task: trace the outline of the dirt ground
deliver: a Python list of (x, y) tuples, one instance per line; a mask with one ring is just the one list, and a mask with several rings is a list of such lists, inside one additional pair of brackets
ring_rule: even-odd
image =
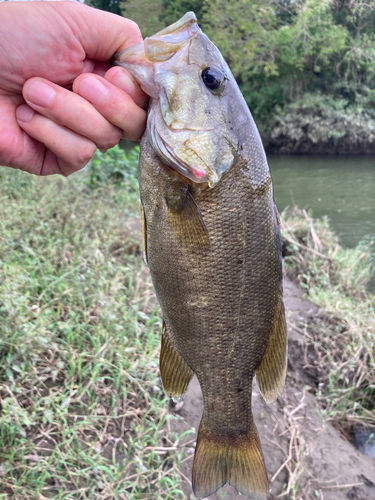
[[(288, 320), (289, 350), (289, 359), (287, 379), (282, 397), (271, 405), (267, 405), (259, 393), (256, 382), (253, 387), (253, 411), (261, 442), (270, 484), (269, 500), (278, 498), (308, 500), (375, 500), (375, 460), (362, 454), (354, 448), (350, 442), (327, 421), (313, 393), (312, 389), (316, 383), (303, 367), (306, 363), (302, 348), (304, 339), (299, 330), (298, 325), (311, 323), (319, 312), (317, 307), (302, 298), (299, 287), (286, 278), (284, 285), (284, 294)], [(175, 417), (172, 426), (181, 433), (191, 428), (198, 429), (203, 409), (202, 393), (195, 377), (188, 391), (182, 400), (170, 411)], [(195, 448), (188, 448), (181, 469), (182, 484), (187, 499), (194, 499), (191, 486), (191, 470)], [(227, 485), (210, 497), (211, 500), (232, 500), (245, 497), (238, 494), (234, 488)], [(190, 434), (186, 440), (192, 441), (194, 435)]]

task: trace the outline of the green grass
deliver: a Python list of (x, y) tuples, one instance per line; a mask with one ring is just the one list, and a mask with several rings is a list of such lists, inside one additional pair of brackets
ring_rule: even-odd
[(328, 219), (314, 220), (304, 211), (295, 208), (282, 215), (282, 233), (286, 272), (299, 281), (309, 299), (320, 307), (323, 312), (310, 326), (306, 327), (307, 344), (312, 346), (315, 356), (315, 364), (321, 389), (317, 394), (323, 403), (330, 418), (342, 425), (349, 427), (361, 424), (375, 425), (375, 295), (366, 289), (373, 270), (373, 257), (375, 246), (375, 236), (367, 238), (354, 249), (346, 249), (341, 246), (337, 237), (330, 228)]
[[(161, 388), (158, 366), (161, 320), (148, 272), (142, 259), (135, 153), (127, 158), (117, 147), (104, 155), (98, 152), (90, 169), (67, 178), (38, 178), (0, 166), (0, 500), (89, 499), (113, 500), (164, 499), (176, 500), (186, 498), (181, 490), (179, 468), (184, 455), (184, 444), (190, 437), (174, 434), (167, 401)], [(371, 240), (352, 250), (342, 249), (327, 220), (315, 221), (301, 211), (295, 211), (282, 218), (286, 271), (299, 280), (310, 298), (327, 312), (306, 330), (307, 343), (316, 351), (316, 367), (322, 370), (319, 381), (324, 385), (318, 394), (331, 418), (340, 422), (375, 422), (375, 373), (374, 346), (375, 308), (374, 296), (365, 291), (370, 272)]]
[(179, 483), (178, 465), (183, 453), (182, 439), (170, 430), (168, 405), (160, 384), (158, 368), (161, 321), (148, 273), (142, 261), (138, 213), (138, 193), (134, 172), (104, 176), (98, 180), (94, 169), (69, 177), (39, 178), (0, 167), (0, 492), (0, 499), (164, 499), (184, 498)]

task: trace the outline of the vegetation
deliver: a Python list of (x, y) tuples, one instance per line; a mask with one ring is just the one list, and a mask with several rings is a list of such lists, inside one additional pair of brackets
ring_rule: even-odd
[[(0, 195), (2, 210), (0, 225), (0, 498), (15, 500), (38, 499), (171, 499), (185, 498), (180, 486), (181, 460), (191, 460), (193, 455), (184, 455), (185, 446), (192, 443), (188, 429), (182, 437), (173, 432), (173, 421), (160, 385), (158, 367), (161, 321), (148, 273), (141, 256), (138, 189), (136, 175), (137, 150), (127, 156), (117, 147), (104, 154), (97, 152), (90, 167), (70, 178), (37, 178), (7, 169), (0, 170)], [(287, 273), (298, 278), (310, 299), (325, 311), (313, 325), (299, 325), (306, 338), (305, 348), (313, 351), (318, 394), (330, 419), (350, 426), (359, 422), (373, 424), (375, 420), (375, 358), (373, 333), (375, 326), (374, 296), (365, 291), (370, 274), (371, 260), (375, 258), (375, 243), (371, 238), (351, 250), (341, 248), (326, 219), (315, 221), (305, 212), (295, 209), (282, 215), (283, 243)]]
[[(120, 13), (136, 21), (141, 28), (144, 36), (149, 36), (176, 20), (189, 10), (195, 11), (201, 26), (222, 52), (238, 82), (270, 151), (283, 152), (318, 152), (339, 154), (356, 153), (375, 153), (374, 120), (375, 84), (375, 3), (357, 0), (234, 0), (230, 2), (222, 0), (124, 0), (117, 4)], [(112, 8), (113, 0), (91, 0), (92, 4), (102, 8)], [(350, 124), (357, 121), (354, 132), (350, 132)], [(325, 138), (328, 128), (331, 132), (330, 139)], [(341, 116), (346, 114), (347, 120), (342, 124)], [(316, 148), (316, 139), (322, 147)], [(303, 116), (302, 124), (300, 118), (301, 111)]]
[(105, 156), (108, 169), (102, 168), (104, 182), (99, 183), (97, 163), (103, 156), (98, 152), (91, 168), (66, 179), (60, 177), (38, 178), (8, 169), (0, 169), (0, 194), (2, 215), (0, 221), (0, 497), (5, 500), (62, 499), (184, 499), (179, 484), (179, 464), (183, 452), (182, 439), (174, 433), (167, 403), (159, 382), (158, 367), (161, 322), (147, 270), (141, 258), (137, 185), (131, 162), (116, 148)]
[(319, 387), (318, 396), (323, 402), (329, 416), (333, 420), (349, 427), (360, 422), (375, 425), (375, 341), (374, 337), (375, 325), (375, 295), (367, 291), (367, 284), (374, 269), (375, 236), (367, 238), (354, 249), (345, 249), (339, 245), (338, 238), (330, 229), (328, 219), (314, 220), (304, 211), (295, 208), (282, 214), (282, 226), (283, 248), (287, 273), (298, 279), (310, 300), (322, 308), (324, 313), (316, 319), (314, 325), (301, 325), (306, 339), (306, 349), (311, 348), (314, 360), (313, 365), (308, 367), (316, 378)]
[(303, 100), (288, 105), (283, 108), (279, 107), (275, 108), (273, 129), (271, 135), (267, 140), (267, 151), (283, 154), (304, 153), (317, 155), (321, 154), (342, 155), (375, 154), (375, 112), (369, 103), (367, 107), (350, 106), (347, 99), (324, 95), (316, 91), (315, 94), (305, 93)]

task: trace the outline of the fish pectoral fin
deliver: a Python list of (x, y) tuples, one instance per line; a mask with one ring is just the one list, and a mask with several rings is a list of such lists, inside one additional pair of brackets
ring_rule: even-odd
[(163, 333), (161, 342), (160, 363), (160, 368), (162, 381), (165, 392), (170, 397), (181, 397), (187, 390), (194, 373), (187, 364), (183, 358), (179, 353), (173, 341), (169, 330), (165, 322), (163, 320)]
[(258, 386), (262, 395), (267, 403), (275, 401), (278, 395), (281, 395), (285, 380), (287, 365), (287, 331), (284, 305), (281, 298), (279, 313), (275, 322), (273, 330), (270, 336), (266, 351), (261, 363), (256, 371), (256, 377)]
[(253, 419), (251, 422), (249, 431), (236, 437), (230, 435), (216, 434), (205, 427), (204, 419), (202, 419), (199, 429), (192, 474), (192, 484), (194, 493), (198, 499), (206, 498), (227, 483), (233, 486), (241, 493), (255, 500), (266, 500), (268, 493), (268, 480), (258, 434)]
[(179, 210), (169, 209), (169, 217), (173, 231), (177, 234), (184, 243), (192, 246), (210, 250), (211, 246), (208, 231), (201, 212), (193, 197), (189, 191), (186, 192), (186, 197), (182, 206)]
[(141, 203), (141, 225), (142, 229), (143, 249), (143, 258), (146, 265), (148, 265), (147, 256), (147, 227), (145, 213), (143, 206), (143, 203)]

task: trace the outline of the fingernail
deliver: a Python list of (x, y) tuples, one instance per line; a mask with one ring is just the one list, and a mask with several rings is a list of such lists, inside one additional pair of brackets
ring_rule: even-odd
[(50, 86), (39, 80), (35, 80), (27, 84), (25, 91), (25, 99), (30, 102), (36, 105), (43, 107), (48, 107), (51, 103), (56, 93), (56, 91)]
[(95, 105), (100, 104), (104, 100), (108, 93), (107, 87), (95, 77), (89, 76), (82, 79), (79, 83), (78, 90), (78, 94), (85, 98), (90, 102)]
[(17, 120), (24, 122), (28, 122), (32, 117), (35, 111), (28, 106), (29, 105), (23, 104), (16, 109), (16, 116)]
[(134, 82), (127, 73), (120, 69), (112, 78), (112, 83), (124, 91), (128, 94), (130, 94), (134, 91), (135, 87), (135, 83)]

